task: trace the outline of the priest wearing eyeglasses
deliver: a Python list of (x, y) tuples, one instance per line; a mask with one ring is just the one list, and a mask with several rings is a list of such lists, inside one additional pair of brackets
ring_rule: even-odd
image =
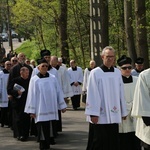
[(87, 98), (85, 114), (87, 115), (87, 119), (93, 126), (91, 135), (88, 137), (92, 136), (91, 141), (88, 146), (86, 150), (118, 150), (119, 146), (118, 141), (118, 124), (121, 123), (122, 119), (125, 119), (127, 115), (126, 105), (124, 97), (124, 92), (122, 78), (121, 74), (119, 69), (112, 67), (114, 63), (115, 57), (115, 50), (110, 46), (108, 46), (103, 49), (101, 56), (103, 61), (103, 63), (101, 66), (96, 68), (91, 71), (87, 88)]

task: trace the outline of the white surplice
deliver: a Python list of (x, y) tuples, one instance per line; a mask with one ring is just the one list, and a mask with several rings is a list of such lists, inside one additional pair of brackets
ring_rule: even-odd
[(88, 79), (91, 71), (87, 70), (89, 69), (87, 67), (84, 71), (83, 84), (82, 91), (87, 91), (87, 89)]
[[(77, 70), (73, 71), (71, 67), (69, 69), (68, 67), (68, 72), (70, 79), (70, 84), (74, 82), (78, 82), (83, 83), (83, 73), (82, 68), (77, 66)], [(82, 89), (81, 85), (75, 86), (73, 85), (71, 86), (73, 91), (74, 95), (78, 95), (82, 94)]]
[[(47, 71), (49, 73), (55, 76), (56, 76), (57, 80), (58, 78), (58, 74), (57, 70), (53, 67), (51, 69)], [(33, 69), (31, 77), (33, 77), (33, 76), (38, 74), (39, 72), (38, 66), (35, 66), (37, 67)]]
[(133, 76), (132, 75), (133, 81), (134, 82), (128, 83), (124, 83), (125, 100), (126, 101), (127, 109), (128, 117), (127, 115), (126, 120), (122, 120), (122, 122), (123, 123), (119, 124), (119, 133), (123, 133), (134, 132), (135, 130), (136, 119), (132, 117), (131, 118), (131, 113), (133, 102), (134, 93), (137, 80), (137, 77)]
[(149, 117), (150, 117), (150, 69), (147, 69), (140, 73), (136, 86), (134, 96), (133, 106), (131, 115), (135, 117), (137, 117), (136, 134), (136, 136), (144, 142), (150, 145), (150, 126), (146, 126), (143, 121), (142, 116)]
[(8, 78), (9, 74), (4, 74), (4, 72), (2, 71), (0, 71), (0, 107), (8, 107), (8, 101), (7, 86)]
[(71, 97), (73, 96), (73, 93), (72, 88), (70, 84), (69, 74), (68, 73), (66, 69), (67, 68), (65, 68), (61, 66), (60, 66), (58, 70), (58, 78), (64, 95), (64, 98)]
[(87, 98), (85, 114), (88, 116), (86, 121), (90, 121), (90, 115), (97, 116), (99, 117), (98, 122), (98, 124), (104, 124), (121, 123), (122, 119), (123, 116), (127, 116), (126, 104), (125, 101), (123, 83), (121, 73), (119, 69), (115, 68), (114, 67), (114, 72), (103, 72), (103, 71), (100, 67), (96, 67), (98, 68), (93, 69), (90, 74), (89, 79), (87, 91)]
[(54, 75), (50, 74), (49, 73), (49, 77), (44, 78), (40, 78), (36, 75), (32, 77), (30, 81), (26, 104), (25, 108), (25, 112), (27, 113), (31, 113), (36, 115), (35, 122), (36, 123), (41, 121), (58, 120), (58, 111), (67, 107), (63, 97), (63, 93), (58, 82), (58, 81)]

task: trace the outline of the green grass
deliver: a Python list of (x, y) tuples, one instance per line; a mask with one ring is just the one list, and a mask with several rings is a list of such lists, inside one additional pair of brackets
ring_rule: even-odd
[(27, 58), (31, 59), (35, 59), (38, 58), (38, 54), (39, 52), (37, 47), (36, 46), (35, 41), (25, 41), (20, 47), (15, 50), (15, 51), (17, 54), (21, 52), (25, 54)]

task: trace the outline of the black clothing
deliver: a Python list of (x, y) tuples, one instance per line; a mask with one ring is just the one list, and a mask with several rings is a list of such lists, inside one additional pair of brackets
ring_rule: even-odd
[(18, 63), (17, 65), (13, 66), (11, 70), (10, 71), (9, 77), (8, 80), (8, 87), (10, 83), (11, 85), (12, 80), (15, 78), (20, 76), (20, 71), (21, 67), (27, 67), (29, 70), (29, 79), (31, 77), (32, 71), (32, 67), (26, 64), (24, 64)]
[[(92, 144), (90, 150), (117, 150), (119, 149), (118, 144), (118, 124), (94, 124), (93, 131), (94, 129), (93, 139), (92, 143), (90, 144)], [(108, 142), (109, 139), (109, 144)]]
[(71, 97), (71, 99), (74, 111), (75, 109), (76, 111), (79, 106), (80, 108), (80, 96), (82, 95), (75, 95)]
[(127, 77), (123, 76), (122, 75), (123, 83), (132, 83), (133, 81), (133, 77), (131, 76)]
[(143, 69), (140, 71), (135, 68), (136, 72), (140, 73), (145, 69)]
[(40, 150), (49, 149), (50, 147), (50, 141), (51, 143), (50, 138), (50, 121), (44, 121), (42, 122), (38, 122), (36, 123), (38, 134), (38, 138), (39, 146)]
[(143, 121), (144, 122), (146, 126), (150, 126), (150, 117), (142, 117)]
[[(9, 125), (9, 104), (8, 104), (8, 107), (1, 107), (1, 114), (0, 115), (1, 116), (0, 119), (1, 119), (1, 127), (4, 127), (4, 125)], [(7, 69), (4, 68), (3, 70), (2, 70), (4, 74), (9, 74), (9, 71)], [(5, 89), (5, 90), (7, 90)], [(10, 103), (8, 102), (8, 103)]]
[(109, 67), (111, 68), (106, 67), (103, 63), (100, 67), (104, 72), (114, 72), (114, 67)]
[(73, 72), (74, 71), (77, 71), (77, 67), (75, 66), (76, 67), (72, 67)]
[[(25, 107), (26, 101), (28, 90), (29, 82), (29, 78), (27, 79), (23, 79), (22, 77), (18, 77), (14, 79), (13, 79), (11, 83), (10, 85), (9, 83), (8, 90), (8, 94), (13, 96), (12, 104), (13, 110), (13, 125), (14, 137), (20, 137), (22, 136), (27, 138), (29, 135), (30, 122), (30, 118), (29, 114), (24, 113), (24, 109)], [(17, 91), (13, 89), (15, 83), (18, 84), (24, 88), (25, 90), (22, 94), (20, 98), (16, 98), (19, 96)]]

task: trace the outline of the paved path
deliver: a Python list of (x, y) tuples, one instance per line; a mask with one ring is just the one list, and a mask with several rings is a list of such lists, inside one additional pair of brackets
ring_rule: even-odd
[[(62, 114), (63, 128), (63, 132), (59, 133), (58, 137), (56, 139), (56, 145), (51, 145), (51, 149), (54, 150), (85, 150), (86, 148), (88, 133), (88, 123), (84, 120), (86, 120), (84, 113), (84, 109), (83, 107), (79, 110), (75, 111), (69, 106), (66, 113)], [(0, 127), (0, 150), (38, 150), (39, 148), (39, 144), (36, 142), (36, 138), (35, 137), (31, 137), (30, 136), (29, 141), (25, 142), (18, 141), (12, 137), (12, 132), (9, 128), (3, 127), (5, 128)]]
[[(21, 45), (24, 41), (22, 39), (22, 42), (18, 42), (18, 39), (14, 38), (13, 40), (12, 38), (13, 46), (13, 50), (14, 50), (20, 46), (21, 46)], [(11, 49), (11, 47), (10, 47), (8, 42), (3, 42), (3, 45), (6, 50), (6, 56), (7, 54)]]

